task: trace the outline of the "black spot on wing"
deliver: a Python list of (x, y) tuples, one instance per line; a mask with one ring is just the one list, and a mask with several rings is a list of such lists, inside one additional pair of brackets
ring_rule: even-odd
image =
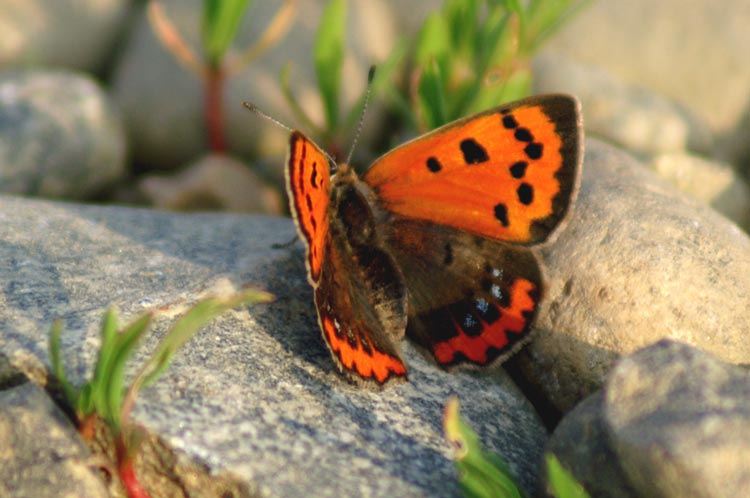
[(504, 227), (508, 227), (509, 223), (507, 210), (507, 206), (503, 203), (498, 203), (494, 208), (494, 215), (500, 222)]
[(522, 183), (517, 189), (518, 198), (521, 203), (525, 205), (530, 205), (533, 201), (533, 188), (530, 184), (526, 183)]
[(435, 173), (439, 172), (442, 168), (442, 166), (440, 162), (434, 157), (429, 157), (426, 162), (426, 165), (429, 171)]
[(507, 129), (512, 129), (517, 127), (518, 123), (514, 117), (514, 116), (510, 114), (507, 114), (503, 116), (502, 120), (503, 126)]
[(426, 329), (430, 331), (430, 338), (437, 343), (447, 341), (459, 335), (457, 328), (448, 307), (443, 307), (438, 309), (425, 313), (419, 315), (419, 319), (424, 325)]
[(533, 142), (533, 136), (529, 130), (529, 129), (524, 127), (520, 127), (515, 130), (514, 136), (518, 141), (525, 142)]
[(492, 324), (500, 318), (501, 313), (498, 307), (484, 298), (479, 298), (474, 301), (475, 309), (481, 320), (488, 324)]
[(319, 185), (318, 186), (317, 179), (318, 173), (317, 166), (317, 162), (314, 161), (312, 165), (312, 172), (310, 180), (313, 187), (317, 189)]
[(464, 157), (464, 161), (468, 164), (476, 164), (488, 161), (489, 157), (486, 150), (476, 140), (469, 138), (461, 141), (460, 148)]
[(533, 142), (527, 145), (524, 150), (527, 156), (531, 159), (541, 159), (543, 151), (543, 146), (541, 143)]
[(472, 337), (480, 335), (483, 329), (483, 325), (476, 315), (472, 305), (468, 300), (462, 300), (449, 306), (450, 313), (454, 320), (465, 334)]
[(510, 171), (512, 176), (517, 179), (523, 178), (523, 177), (529, 164), (525, 161), (518, 161), (511, 166)]

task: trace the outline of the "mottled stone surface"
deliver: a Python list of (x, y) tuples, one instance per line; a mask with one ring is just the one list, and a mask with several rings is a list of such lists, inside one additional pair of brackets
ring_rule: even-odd
[(681, 340), (710, 352), (730, 363), (750, 363), (750, 315), (746, 312), (750, 297), (750, 238), (735, 225), (705, 205), (680, 192), (624, 152), (595, 140), (587, 140), (580, 195), (569, 223), (554, 243), (544, 249), (549, 287), (548, 297), (542, 306), (535, 338), (519, 357), (527, 374), (563, 413), (599, 387), (618, 358), (667, 337)]
[[(601, 390), (581, 402), (564, 417), (555, 429), (546, 446), (545, 453), (553, 453), (565, 469), (569, 471), (591, 496), (599, 498), (632, 498), (636, 496), (621, 468), (616, 454), (611, 447), (603, 413), (604, 407), (604, 395)], [(540, 480), (540, 493), (550, 497), (546, 472), (542, 472)]]
[(0, 439), (2, 446), (0, 453), (0, 496), (19, 498), (59, 497), (64, 498), (104, 498), (109, 496), (105, 485), (97, 474), (96, 467), (87, 459), (91, 454), (69, 420), (39, 386), (28, 382), (0, 391)]
[(614, 370), (606, 385), (604, 415), (612, 444), (624, 471), (640, 496), (672, 498), (727, 497), (745, 496), (750, 488), (750, 370), (730, 365), (685, 344), (665, 340), (624, 359)]
[(84, 199), (100, 191), (125, 175), (125, 134), (118, 115), (104, 91), (93, 78), (82, 73), (59, 70), (34, 70), (0, 71), (0, 192), (72, 199)]
[(750, 231), (750, 188), (746, 180), (728, 164), (718, 161), (713, 161), (691, 154), (678, 152), (658, 155), (650, 161), (650, 165), (661, 177), (666, 179), (675, 185), (681, 190), (710, 205), (716, 210), (737, 224), (747, 232)]
[(23, 66), (52, 66), (91, 71), (97, 70), (104, 64), (127, 17), (131, 3), (126, 0), (3, 0), (0, 4), (0, 60), (4, 66), (12, 65)]
[(567, 55), (579, 61), (600, 66), (627, 83), (636, 83), (676, 100), (699, 113), (714, 130), (730, 130), (742, 119), (746, 119), (750, 97), (750, 59), (746, 56), (750, 48), (750, 3), (744, 0), (725, 0), (719, 10), (712, 0), (672, 0), (657, 2), (638, 0), (626, 2), (614, 0), (592, 2), (558, 33), (549, 40), (547, 46), (550, 51)]
[(162, 209), (197, 211), (202, 210), (212, 210), (236, 212), (252, 212), (264, 214), (281, 214), (284, 210), (282, 198), (279, 191), (267, 185), (259, 175), (252, 170), (248, 164), (228, 155), (209, 154), (186, 166), (185, 170), (173, 175), (155, 174), (144, 177), (139, 184), (139, 190), (148, 200), (150, 205)]
[(546, 451), (552, 452), (592, 496), (603, 498), (693, 498), (712, 498), (744, 496), (750, 488), (750, 370), (725, 363), (687, 344), (665, 339), (622, 359), (614, 368), (602, 389), (582, 402), (565, 416), (549, 440)]
[[(273, 250), (272, 244), (286, 242), (295, 234), (290, 219), (222, 214), (178, 214), (122, 208), (60, 204), (0, 196), (0, 248), (0, 316), (5, 317), (0, 347), (11, 359), (24, 352), (46, 359), (46, 336), (51, 321), (60, 315), (64, 320), (63, 348), (72, 380), (80, 382), (95, 357), (101, 313), (108, 305), (117, 305), (125, 320), (153, 306), (176, 306), (223, 282), (225, 287), (251, 285), (271, 290), (277, 297), (273, 304), (239, 309), (222, 315), (194, 338), (178, 355), (164, 377), (144, 393), (135, 410), (135, 418), (175, 448), (206, 464), (214, 472), (228, 471), (268, 496), (351, 495), (386, 496), (454, 496), (457, 491), (455, 473), (441, 429), (442, 408), (449, 395), (458, 394), (465, 417), (475, 427), (487, 448), (504, 456), (527, 489), (533, 489), (546, 433), (531, 407), (507, 378), (497, 374), (444, 373), (404, 343), (411, 382), (376, 393), (348, 384), (337, 371), (323, 343), (314, 316), (311, 290), (305, 279), (301, 245)], [(144, 349), (151, 349), (170, 319), (162, 317)]]

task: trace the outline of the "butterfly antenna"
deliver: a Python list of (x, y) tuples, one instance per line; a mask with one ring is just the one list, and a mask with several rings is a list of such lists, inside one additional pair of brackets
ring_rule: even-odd
[(254, 113), (268, 120), (278, 126), (290, 132), (294, 130), (293, 129), (263, 111), (254, 104), (250, 102), (245, 101), (242, 105)]
[[(259, 108), (254, 104), (245, 100), (242, 105), (254, 113), (268, 120), (274, 124), (291, 133), (291, 132), (295, 131), (292, 128), (286, 125), (275, 118), (271, 116)], [(321, 151), (326, 155), (329, 160), (331, 164), (332, 169), (335, 173), (335, 168), (337, 164), (336, 160), (326, 151)]]
[(346, 164), (350, 164), (351, 159), (361, 133), (365, 115), (368, 105), (372, 87), (372, 84), (376, 69), (374, 65), (370, 67), (368, 74), (367, 86), (362, 109), (360, 116), (350, 149), (346, 159)]

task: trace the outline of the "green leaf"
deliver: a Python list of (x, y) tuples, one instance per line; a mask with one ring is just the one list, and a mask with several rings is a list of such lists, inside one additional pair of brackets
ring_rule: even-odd
[(243, 15), (249, 4), (249, 0), (204, 0), (204, 5), (202, 23), (203, 47), (209, 66), (218, 67), (232, 41), (235, 37)]
[(280, 75), (280, 84), (283, 96), (297, 120), (301, 122), (306, 129), (317, 135), (322, 133), (320, 129), (311, 121), (294, 96), (292, 92), (290, 84), (291, 64), (286, 64)]
[(144, 370), (144, 375), (141, 387), (146, 387), (156, 380), (168, 367), (175, 352), (195, 335), (206, 323), (225, 311), (236, 307), (242, 304), (253, 304), (269, 302), (273, 299), (272, 295), (265, 292), (250, 289), (227, 298), (210, 298), (198, 303), (186, 312), (175, 324), (162, 340), (157, 350), (149, 360), (148, 364)]
[[(374, 78), (371, 83), (371, 99), (375, 97), (378, 93), (383, 93), (399, 111), (406, 111), (404, 116), (407, 120), (411, 114), (408, 107), (408, 103), (398, 92), (393, 83), (394, 76), (399, 67), (404, 61), (406, 57), (408, 48), (406, 40), (403, 38), (396, 42), (387, 59), (377, 66)], [(346, 129), (354, 129), (363, 111), (363, 107), (366, 94), (363, 94), (349, 112), (344, 123)]]
[[(98, 357), (95, 366), (94, 377), (90, 380), (91, 390), (89, 395), (95, 404), (101, 404), (107, 397), (107, 379), (111, 370), (112, 364), (115, 358), (118, 343), (117, 338), (117, 318), (116, 311), (111, 308), (106, 310), (102, 322), (100, 336), (100, 344)], [(89, 411), (81, 413), (89, 416), (95, 407), (89, 405)]]
[(337, 130), (339, 115), (339, 97), (344, 56), (344, 48), (346, 32), (346, 26), (347, 4), (346, 0), (329, 0), (323, 12), (316, 39), (314, 50), (314, 58), (317, 80), (323, 104), (328, 133), (332, 134)]
[(545, 457), (548, 475), (549, 491), (557, 498), (589, 498), (589, 494), (585, 490), (575, 479), (570, 472), (563, 468), (556, 456), (551, 453), (547, 453)]
[(436, 60), (442, 60), (451, 52), (450, 39), (450, 29), (444, 18), (437, 12), (429, 15), (424, 22), (420, 30), (415, 47), (414, 58), (416, 64), (420, 69)]
[(457, 398), (453, 397), (447, 401), (444, 416), (444, 431), (447, 439), (453, 450), (453, 456), (459, 477), (459, 484), (463, 497), (480, 498), (524, 498), (524, 494), (515, 482), (515, 478), (506, 463), (496, 455), (485, 452), (482, 448), (477, 435), (461, 418), (459, 414), (459, 403)]
[(472, 44), (472, 39), (476, 34), (476, 28), (478, 13), (480, 8), (480, 4), (479, 0), (447, 0), (442, 10), (443, 16), (449, 26), (450, 34), (449, 40), (452, 46), (452, 50), (463, 55), (465, 51), (470, 49)]
[(79, 419), (79, 421), (91, 414), (95, 412), (96, 408), (92, 394), (93, 390), (93, 385), (89, 382), (82, 387), (76, 404), (76, 414)]
[(124, 375), (125, 365), (132, 355), (140, 340), (146, 331), (152, 319), (152, 315), (148, 313), (137, 318), (118, 334), (114, 340), (116, 344), (113, 358), (101, 380), (102, 384), (100, 390), (104, 395), (95, 399), (98, 413), (109, 423), (116, 435), (121, 431), (120, 414), (124, 393)]
[(52, 366), (52, 371), (54, 375), (58, 380), (65, 396), (68, 402), (73, 408), (77, 407), (79, 394), (75, 388), (68, 382), (60, 354), (60, 336), (63, 328), (61, 320), (56, 320), (53, 324), (50, 331), (49, 348), (50, 361)]
[(425, 65), (419, 79), (418, 88), (419, 111), (423, 127), (427, 130), (431, 130), (440, 126), (448, 122), (448, 116), (446, 110), (446, 98), (443, 86), (440, 69), (437, 62), (433, 60), (431, 64)]
[(521, 39), (521, 51), (525, 53), (530, 54), (538, 50), (545, 41), (573, 16), (591, 3), (591, 0), (534, 0), (529, 3), (526, 13), (526, 26), (525, 35)]

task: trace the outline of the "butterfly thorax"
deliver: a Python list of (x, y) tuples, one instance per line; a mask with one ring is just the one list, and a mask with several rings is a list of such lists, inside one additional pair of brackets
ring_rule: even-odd
[[(372, 199), (374, 195), (369, 187), (359, 180), (353, 168), (346, 164), (338, 165), (337, 171), (331, 178), (331, 201), (329, 209), (332, 233), (338, 234), (332, 238), (343, 243), (351, 249), (378, 245), (376, 230), (376, 216), (373, 210)], [(349, 252), (346, 247), (341, 247), (344, 251)]]

